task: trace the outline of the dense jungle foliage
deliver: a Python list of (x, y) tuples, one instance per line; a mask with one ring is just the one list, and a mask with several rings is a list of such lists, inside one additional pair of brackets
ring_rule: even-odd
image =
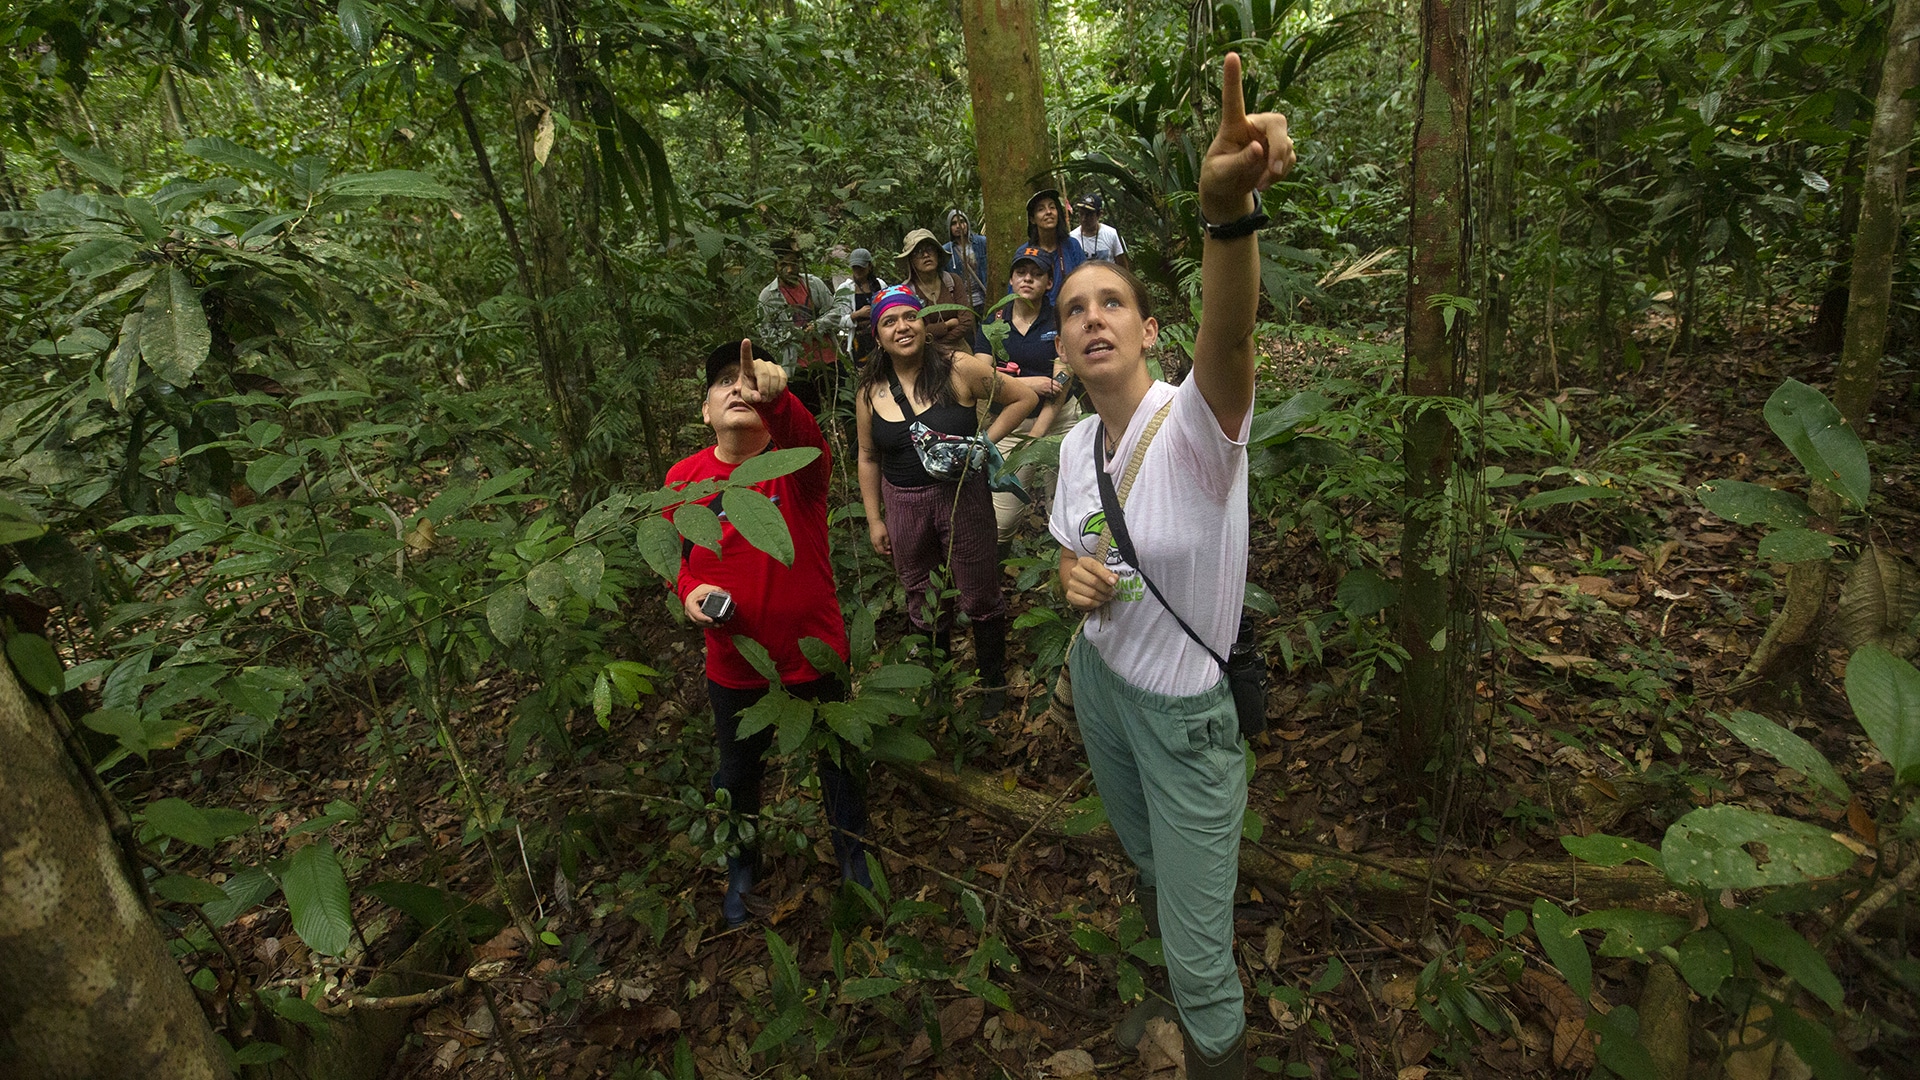
[[(765, 551), (793, 551), (780, 515), (749, 489), (807, 461), (783, 450), (695, 491), (660, 487), (668, 465), (712, 442), (699, 414), (708, 349), (757, 330), (776, 240), (796, 239), (810, 272), (834, 279), (861, 246), (890, 281), (905, 234), (981, 208), (961, 4), (640, 0), (233, 1), (27, 0), (0, 11), (0, 614), (8, 659), (97, 784), (123, 859), (234, 1069), (342, 1076), (343, 1044), (378, 1044), (396, 1076), (1085, 1076), (1120, 1060), (1105, 1028), (1160, 960), (1052, 689), (1074, 622), (1053, 581), (1058, 549), (1036, 515), (1004, 555), (1014, 606), (1014, 705), (984, 716), (970, 658), (933, 657), (907, 626), (898, 578), (868, 544), (853, 464), (850, 366), (824, 423), (836, 448), (832, 558), (851, 639), (849, 704), (772, 703), (784, 779), (753, 824), (715, 797), (700, 640), (670, 588), (684, 545), (718, 545), (713, 513), (662, 510), (724, 487), (734, 525)], [(1259, 1069), (1299, 1077), (1600, 1074), (1743, 1079), (1909, 1075), (1920, 1034), (1913, 918), (1920, 871), (1920, 575), (1911, 564), (1920, 518), (1920, 265), (1904, 183), (1915, 92), (1885, 86), (1912, 28), (1912, 0), (1490, 0), (1456, 15), (1471, 73), (1459, 190), (1468, 270), (1435, 297), (1458, 368), (1445, 395), (1408, 389), (1410, 173), (1434, 0), (1060, 0), (1003, 7), (1037, 22), (1053, 168), (1029, 186), (1102, 193), (1164, 320), (1156, 364), (1182, 372), (1198, 318), (1198, 159), (1214, 128), (1221, 57), (1247, 57), (1249, 106), (1288, 113), (1301, 161), (1267, 198), (1249, 596), (1274, 675), (1267, 733), (1252, 741), (1238, 931)], [(1449, 727), (1424, 760), (1396, 753), (1403, 521), (1425, 511), (1444, 526), (1432, 568), (1455, 584), (1430, 652), (1447, 657)], [(874, 759), (875, 888), (836, 891), (813, 763), (839, 740)], [(749, 829), (784, 855), (777, 910), (743, 933), (718, 921), (721, 865)], [(1881, 343), (1861, 344), (1849, 313), (1863, 220), (1894, 222)], [(1447, 483), (1423, 502), (1406, 487), (1409, 427), (1436, 410), (1454, 435)], [(1871, 181), (1875, 116), (1906, 102), (1890, 220)], [(1179, 1038), (1136, 1068), (1171, 1077)], [(1017, 455), (1048, 465), (1057, 438)]]

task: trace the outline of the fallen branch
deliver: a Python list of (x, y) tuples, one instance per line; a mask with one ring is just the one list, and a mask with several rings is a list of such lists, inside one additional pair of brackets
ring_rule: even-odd
[[(1605, 867), (1573, 861), (1522, 862), (1483, 857), (1412, 858), (1357, 855), (1315, 845), (1275, 839), (1261, 845), (1243, 844), (1240, 855), (1240, 879), (1265, 891), (1292, 892), (1296, 883), (1312, 891), (1346, 889), (1374, 898), (1417, 902), (1424, 896), (1430, 879), (1436, 889), (1506, 899), (1533, 896), (1547, 897), (1566, 906), (1632, 906), (1677, 912), (1690, 911), (1690, 900), (1653, 868), (1635, 865)], [(1122, 853), (1117, 837), (1104, 825), (1083, 836), (1070, 836), (1049, 819), (1054, 796), (1020, 787), (1007, 790), (992, 776), (969, 768), (955, 772), (942, 763), (894, 766), (895, 773), (937, 799), (964, 806), (1020, 830), (1033, 829), (1065, 842), (1112, 853)], [(1281, 851), (1280, 845), (1303, 850)]]

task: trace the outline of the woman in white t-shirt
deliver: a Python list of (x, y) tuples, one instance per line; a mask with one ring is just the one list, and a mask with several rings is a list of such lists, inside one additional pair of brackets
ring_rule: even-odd
[[(1051, 529), (1062, 549), (1059, 572), (1067, 602), (1089, 615), (1069, 659), (1078, 724), (1109, 819), (1140, 872), (1141, 901), (1163, 948), (1192, 1080), (1245, 1075), (1243, 994), (1233, 956), (1233, 904), (1247, 779), (1232, 694), (1212, 653), (1227, 655), (1237, 632), (1247, 571), (1247, 443), (1254, 393), (1253, 331), (1260, 286), (1256, 230), (1266, 222), (1257, 193), (1287, 175), (1295, 158), (1284, 115), (1245, 115), (1237, 53), (1224, 62), (1221, 125), (1202, 162), (1198, 201), (1208, 234), (1202, 257), (1202, 320), (1196, 332), (1192, 375), (1178, 388), (1152, 378), (1145, 357), (1159, 330), (1137, 277), (1110, 262), (1089, 262), (1070, 273), (1058, 292), (1059, 351), (1087, 391), (1097, 415), (1082, 421), (1063, 441)], [(1112, 545), (1098, 558), (1105, 519), (1095, 469), (1105, 468), (1116, 488), (1147, 428), (1156, 428), (1122, 508), (1135, 555), (1167, 602), (1163, 605)], [(1122, 1046), (1131, 1050), (1152, 1014), (1171, 1011), (1153, 997), (1115, 1029)], [(1169, 604), (1205, 642), (1195, 642), (1168, 611)]]

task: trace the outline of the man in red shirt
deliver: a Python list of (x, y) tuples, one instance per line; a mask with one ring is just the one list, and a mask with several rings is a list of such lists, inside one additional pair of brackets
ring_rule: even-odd
[[(844, 660), (848, 655), (847, 636), (837, 598), (828, 549), (828, 489), (831, 473), (830, 449), (814, 417), (788, 389), (786, 372), (766, 352), (744, 339), (717, 346), (706, 359), (708, 389), (701, 417), (715, 431), (716, 444), (676, 463), (665, 478), (670, 486), (731, 477), (736, 466), (769, 448), (816, 447), (821, 456), (798, 471), (753, 485), (777, 505), (791, 534), (795, 552), (790, 567), (754, 547), (726, 520), (723, 494), (702, 500), (722, 518), (721, 553), (685, 544), (676, 590), (690, 619), (705, 629), (708, 693), (714, 711), (719, 763), (711, 786), (729, 790), (734, 811), (749, 817), (758, 814), (765, 756), (775, 729), (767, 727), (744, 739), (736, 737), (740, 713), (766, 695), (769, 683), (740, 654), (732, 637), (749, 637), (769, 651), (786, 692), (806, 700), (846, 700), (847, 689), (836, 676), (816, 670), (800, 650), (802, 639), (817, 637)], [(823, 800), (842, 877), (870, 886), (863, 845), (865, 769), (855, 749), (842, 745), (839, 765), (823, 753), (818, 762)], [(754, 843), (731, 857), (723, 911), (730, 926), (742, 926), (757, 869), (759, 848)], [(717, 623), (701, 606), (715, 591), (731, 596), (733, 613)]]

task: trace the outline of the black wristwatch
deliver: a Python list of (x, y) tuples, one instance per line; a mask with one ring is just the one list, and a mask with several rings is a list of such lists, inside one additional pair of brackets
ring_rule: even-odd
[(1216, 224), (1207, 220), (1203, 211), (1199, 212), (1199, 220), (1209, 238), (1219, 240), (1235, 239), (1251, 235), (1269, 224), (1271, 219), (1263, 208), (1260, 193), (1255, 190), (1255, 206), (1250, 213), (1228, 222)]

